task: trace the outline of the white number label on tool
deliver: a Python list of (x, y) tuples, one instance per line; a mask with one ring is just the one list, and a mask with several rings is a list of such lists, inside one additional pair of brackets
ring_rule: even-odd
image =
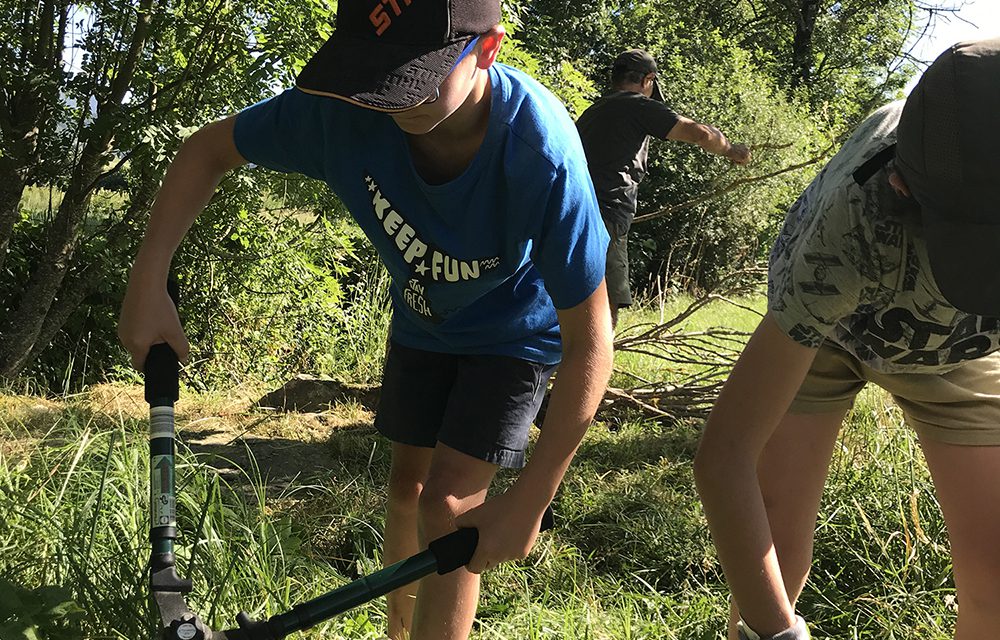
[(152, 526), (157, 527), (176, 526), (176, 502), (173, 494), (173, 466), (170, 461), (171, 456), (161, 455), (151, 457), (151, 518)]

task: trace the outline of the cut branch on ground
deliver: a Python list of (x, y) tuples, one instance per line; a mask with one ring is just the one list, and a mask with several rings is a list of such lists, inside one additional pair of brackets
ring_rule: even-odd
[(625, 413), (638, 412), (646, 418), (671, 422), (689, 419), (706, 419), (727, 377), (749, 337), (748, 332), (722, 327), (715, 327), (699, 330), (685, 330), (684, 324), (695, 312), (714, 302), (722, 302), (760, 315), (757, 311), (739, 302), (737, 298), (754, 293), (763, 270), (753, 269), (732, 276), (714, 291), (701, 295), (674, 317), (661, 323), (638, 324), (621, 329), (614, 343), (616, 353), (633, 353), (667, 362), (679, 375), (668, 381), (649, 381), (619, 369), (615, 371), (640, 383), (628, 388), (609, 386), (598, 412), (599, 417), (612, 418)]

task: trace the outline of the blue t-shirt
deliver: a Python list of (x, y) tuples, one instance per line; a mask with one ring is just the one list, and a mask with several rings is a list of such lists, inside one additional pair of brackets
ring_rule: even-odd
[(549, 364), (560, 361), (561, 345), (555, 308), (568, 309), (589, 298), (604, 278), (607, 238), (576, 129), (561, 103), (533, 79), (510, 67), (497, 64), (490, 67), (491, 107), (488, 129), (479, 151), (462, 175), (442, 185), (427, 184), (414, 168), (405, 136), (389, 115), (292, 89), (240, 112), (235, 125), (235, 145), (247, 161), (284, 172), (297, 172), (325, 181), (343, 201), (374, 245), (392, 277), (393, 340), (410, 347), (446, 353), (506, 355)]

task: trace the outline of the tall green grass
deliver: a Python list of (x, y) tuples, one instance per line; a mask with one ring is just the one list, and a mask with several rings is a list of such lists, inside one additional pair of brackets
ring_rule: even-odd
[[(7, 445), (0, 457), (0, 580), (17, 585), (62, 587), (85, 615), (60, 626), (62, 638), (153, 638), (157, 622), (147, 597), (148, 527), (148, 449), (144, 421), (101, 413), (81, 399), (34, 419), (0, 417), (0, 436)], [(265, 617), (344, 583), (346, 578), (334, 568), (334, 559), (315, 554), (315, 546), (303, 544), (311, 536), (330, 536), (328, 528), (334, 522), (351, 538), (363, 527), (371, 540), (376, 532), (355, 513), (342, 515), (334, 509), (324, 511), (322, 524), (297, 512), (302, 495), (321, 502), (336, 494), (335, 489), (302, 483), (277, 496), (266, 493), (266, 481), (252, 465), (227, 478), (213, 467), (213, 454), (196, 454), (181, 445), (178, 468), (178, 521), (183, 535), (177, 549), (180, 570), (196, 583), (190, 604), (218, 626), (230, 626), (241, 608)], [(319, 627), (312, 637), (328, 637), (364, 618), (364, 613)], [(372, 634), (376, 627), (365, 623)]]
[(390, 275), (379, 261), (363, 269), (358, 280), (351, 289), (348, 302), (342, 308), (343, 337), (338, 343), (337, 354), (328, 354), (330, 370), (341, 372), (349, 379), (366, 382), (375, 382), (380, 380), (392, 315), (390, 308)]

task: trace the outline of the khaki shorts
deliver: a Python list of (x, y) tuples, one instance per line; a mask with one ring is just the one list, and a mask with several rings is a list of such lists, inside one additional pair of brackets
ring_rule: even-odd
[(941, 374), (904, 373), (886, 374), (872, 370), (847, 351), (826, 341), (820, 349), (789, 411), (795, 414), (813, 414), (846, 411), (852, 407), (856, 396), (867, 382), (872, 382), (889, 392), (902, 410), (907, 421), (920, 436), (948, 444), (982, 446), (1000, 446), (1000, 352), (970, 361), (951, 371)]

